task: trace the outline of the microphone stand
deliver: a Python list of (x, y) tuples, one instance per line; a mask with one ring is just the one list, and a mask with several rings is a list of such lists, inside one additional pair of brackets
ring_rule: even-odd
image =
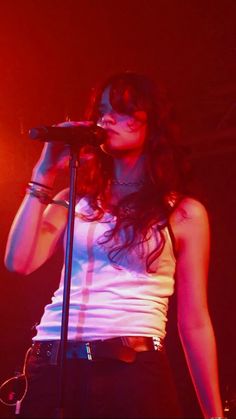
[[(104, 129), (98, 126), (82, 125), (81, 126), (71, 127), (68, 131), (68, 127), (40, 127), (30, 129), (29, 133), (30, 139), (39, 139), (48, 141), (50, 137), (55, 140), (63, 141), (67, 138), (66, 144), (70, 146), (70, 171), (69, 206), (67, 228), (67, 238), (66, 243), (65, 266), (64, 283), (63, 296), (61, 333), (58, 355), (59, 378), (58, 395), (58, 405), (56, 408), (56, 418), (62, 419), (64, 412), (64, 395), (66, 372), (66, 355), (68, 328), (69, 310), (72, 262), (74, 226), (75, 207), (76, 199), (77, 170), (78, 166), (78, 160), (77, 155), (78, 151), (78, 147), (86, 144), (97, 145), (102, 144), (106, 137), (106, 133)], [(80, 133), (80, 141), (77, 140)]]
[(78, 165), (77, 148), (74, 144), (70, 144), (70, 170), (69, 206), (67, 226), (67, 237), (66, 244), (65, 265), (64, 284), (63, 297), (62, 316), (61, 331), (61, 337), (59, 349), (59, 355), (58, 364), (59, 368), (58, 405), (56, 409), (56, 418), (62, 419), (64, 416), (64, 395), (65, 389), (66, 367), (66, 354), (67, 344), (68, 326), (69, 314), (70, 292), (71, 281), (72, 261), (73, 245), (74, 223), (76, 196), (77, 172)]

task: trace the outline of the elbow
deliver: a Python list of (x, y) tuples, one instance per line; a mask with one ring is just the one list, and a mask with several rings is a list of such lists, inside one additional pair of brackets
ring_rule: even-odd
[(190, 324), (186, 323), (179, 323), (177, 324), (179, 337), (181, 342), (184, 347), (190, 343), (196, 334), (197, 333), (198, 335), (198, 327), (195, 325)]
[(188, 318), (183, 319), (178, 319), (177, 325), (178, 329), (178, 332), (181, 339), (183, 341), (187, 340), (194, 336), (200, 336), (203, 334), (210, 332), (212, 325), (208, 310), (206, 309), (202, 310), (201, 314), (197, 316), (188, 316)]
[(9, 253), (5, 253), (4, 260), (4, 264), (5, 266), (8, 271), (13, 272), (15, 271), (14, 266), (13, 259)]
[(31, 273), (27, 268), (25, 264), (22, 263), (23, 261), (13, 257), (11, 254), (6, 254), (4, 260), (4, 264), (7, 270), (10, 272), (22, 275), (27, 275)]

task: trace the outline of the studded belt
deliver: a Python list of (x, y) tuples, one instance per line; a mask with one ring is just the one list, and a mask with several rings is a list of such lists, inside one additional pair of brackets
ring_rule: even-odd
[[(135, 359), (138, 352), (149, 351), (163, 351), (163, 339), (158, 337), (130, 336), (122, 336), (109, 339), (101, 340), (95, 340), (87, 342), (85, 341), (67, 341), (66, 354), (66, 359), (86, 359), (90, 361), (105, 358), (117, 359), (126, 362), (133, 362)], [(37, 357), (40, 357), (46, 360), (47, 359), (50, 364), (57, 364), (58, 355), (60, 348), (60, 341), (35, 341), (32, 346), (31, 354)]]

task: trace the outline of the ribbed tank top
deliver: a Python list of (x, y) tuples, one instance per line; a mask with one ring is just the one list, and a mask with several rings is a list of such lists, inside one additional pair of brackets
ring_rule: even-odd
[[(74, 244), (70, 296), (70, 306), (68, 330), (68, 340), (87, 340), (104, 339), (119, 336), (158, 336), (164, 339), (166, 332), (167, 313), (169, 297), (173, 294), (174, 288), (175, 258), (170, 235), (167, 226), (162, 230), (165, 239), (165, 243), (162, 253), (155, 261), (155, 273), (147, 273), (143, 249), (138, 248), (130, 252), (126, 252), (116, 263), (112, 263), (108, 257), (107, 245), (101, 243), (104, 233), (114, 225), (115, 217), (107, 212), (100, 221), (84, 221), (80, 214), (91, 214), (91, 209), (85, 197), (75, 207), (76, 212), (74, 230)], [(62, 311), (64, 272), (63, 266), (59, 287), (55, 292), (49, 304), (45, 306), (44, 313), (37, 328), (37, 333), (33, 340), (49, 340), (60, 339), (60, 332)], [(156, 246), (155, 235), (151, 234), (145, 245), (149, 250)]]

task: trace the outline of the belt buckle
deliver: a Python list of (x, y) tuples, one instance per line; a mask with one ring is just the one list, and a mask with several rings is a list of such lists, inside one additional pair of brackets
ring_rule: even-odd
[(152, 338), (155, 352), (156, 351), (162, 351), (163, 349), (163, 344), (161, 338), (157, 336), (153, 336)]
[(88, 361), (89, 360), (93, 360), (91, 348), (90, 342), (86, 342), (85, 344), (87, 356)]

